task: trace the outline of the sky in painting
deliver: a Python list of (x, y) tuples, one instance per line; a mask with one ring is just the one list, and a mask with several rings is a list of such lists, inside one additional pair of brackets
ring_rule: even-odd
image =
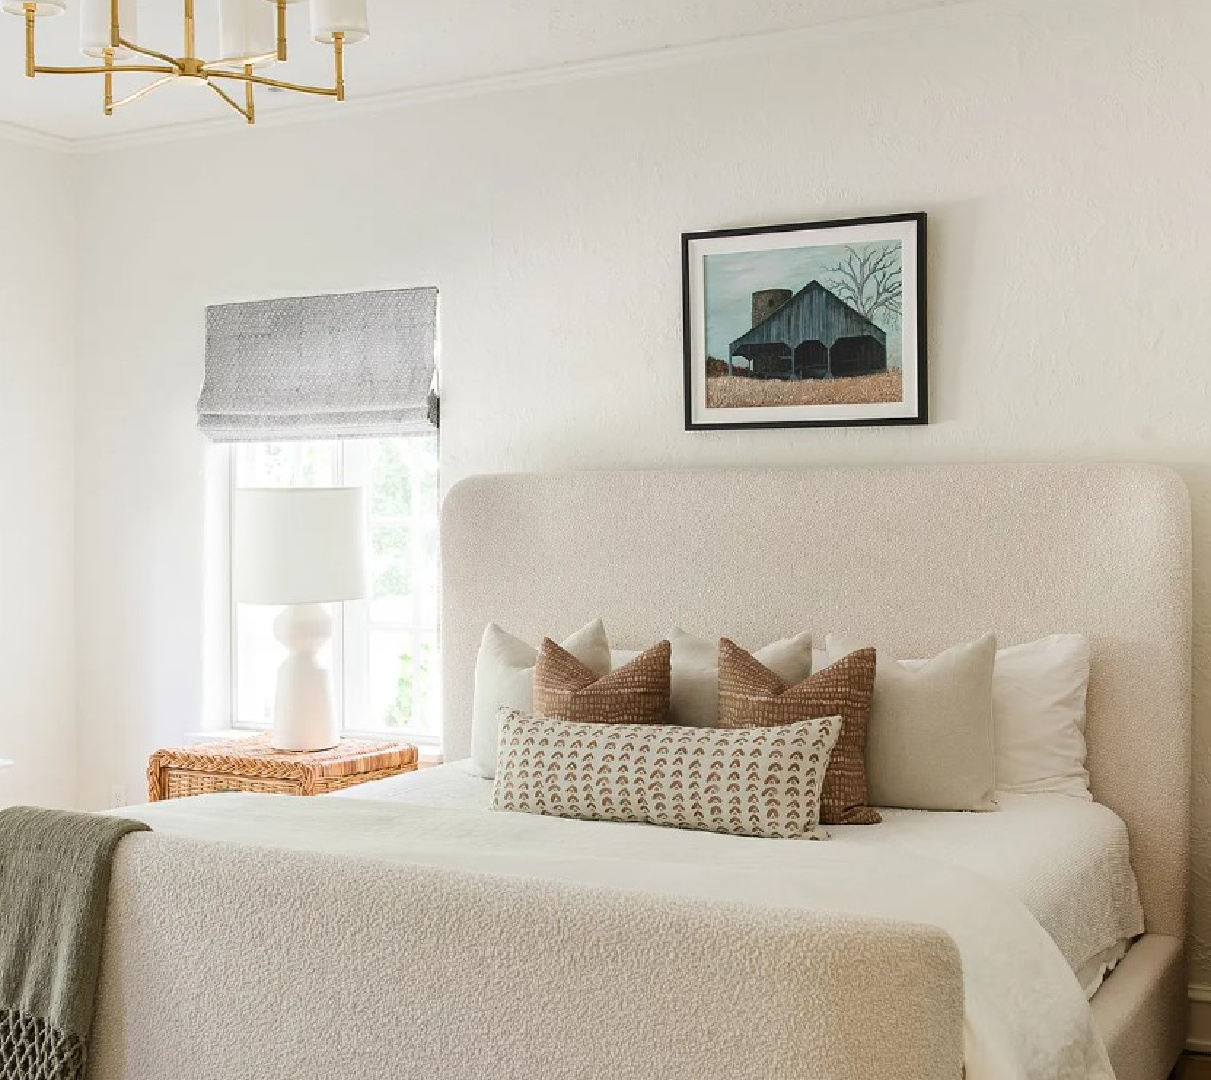
[[(707, 347), (709, 356), (726, 360), (730, 344), (752, 327), (752, 293), (765, 289), (789, 289), (796, 293), (812, 280), (818, 280), (827, 287), (834, 276), (828, 272), (846, 257), (846, 248), (838, 246), (817, 246), (768, 251), (741, 252), (706, 256), (704, 271)], [(899, 321), (881, 317), (874, 321), (889, 333), (888, 350), (890, 364), (898, 365), (900, 353)], [(884, 247), (885, 242), (851, 245), (860, 254), (872, 247)]]

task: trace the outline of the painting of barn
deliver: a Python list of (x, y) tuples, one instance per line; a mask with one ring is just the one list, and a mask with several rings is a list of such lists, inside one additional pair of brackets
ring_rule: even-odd
[(753, 327), (729, 346), (729, 368), (734, 375), (734, 358), (743, 357), (751, 374), (757, 378), (816, 379), (862, 376), (888, 370), (887, 332), (835, 295), (817, 280), (812, 280), (797, 293), (783, 289), (761, 290), (752, 295)]
[(881, 217), (682, 234), (686, 430), (756, 427), (912, 424), (927, 423), (926, 322), (926, 215), (904, 214)]

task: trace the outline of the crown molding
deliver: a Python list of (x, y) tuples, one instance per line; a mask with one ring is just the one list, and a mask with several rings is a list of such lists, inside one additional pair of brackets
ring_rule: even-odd
[(70, 153), (76, 150), (78, 146), (73, 140), (8, 122), (0, 122), (0, 141), (60, 153)]
[[(349, 99), (342, 104), (304, 103), (279, 111), (259, 111), (255, 130), (295, 126), (393, 111), (412, 106), (653, 71), (672, 66), (799, 47), (803, 43), (841, 38), (902, 27), (908, 21), (946, 19), (977, 10), (1000, 13), (1020, 7), (1020, 0), (928, 0), (923, 4), (890, 13), (853, 17), (842, 16), (831, 21), (798, 28), (647, 50), (601, 59), (581, 61), (509, 73), (457, 80)], [(223, 115), (208, 119), (159, 126), (117, 134), (67, 138), (0, 123), (0, 139), (9, 129), (23, 133), (24, 140), (66, 153), (92, 155), (121, 150), (252, 132)]]

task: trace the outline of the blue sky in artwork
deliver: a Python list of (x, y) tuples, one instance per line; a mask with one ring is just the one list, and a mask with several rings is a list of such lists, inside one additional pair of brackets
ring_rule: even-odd
[[(834, 276), (828, 271), (846, 258), (847, 247), (830, 245), (711, 255), (705, 256), (704, 277), (707, 349), (710, 356), (726, 360), (730, 343), (752, 327), (752, 293), (765, 289), (787, 289), (797, 292), (814, 279), (828, 287)], [(901, 350), (900, 319), (881, 315), (873, 321), (889, 333), (888, 348), (890, 364), (898, 367)], [(860, 254), (872, 247), (885, 247), (887, 242), (849, 245)]]

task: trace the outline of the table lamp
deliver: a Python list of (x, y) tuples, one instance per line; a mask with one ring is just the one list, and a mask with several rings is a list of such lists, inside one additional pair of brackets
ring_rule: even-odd
[(277, 674), (272, 742), (276, 749), (287, 751), (312, 751), (332, 748), (341, 738), (333, 705), (330, 672), (318, 662), (317, 655), (331, 637), (333, 623), (325, 603), (363, 598), (366, 594), (365, 567), (366, 534), (363, 491), (359, 488), (278, 488), (270, 489), (237, 489), (234, 497), (233, 600), (250, 605), (283, 605), (274, 623), (275, 636), (289, 650)]

